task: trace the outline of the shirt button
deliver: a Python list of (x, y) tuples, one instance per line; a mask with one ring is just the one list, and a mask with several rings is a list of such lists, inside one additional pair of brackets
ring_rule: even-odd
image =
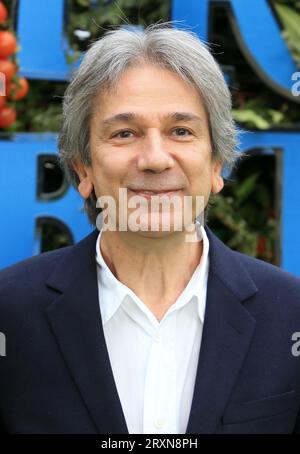
[(165, 423), (165, 419), (161, 418), (157, 418), (154, 422), (154, 424), (155, 428), (160, 429), (164, 427)]

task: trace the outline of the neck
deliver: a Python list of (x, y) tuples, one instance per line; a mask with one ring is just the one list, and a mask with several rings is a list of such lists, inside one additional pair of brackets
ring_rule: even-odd
[(203, 241), (186, 242), (186, 232), (169, 232), (163, 237), (148, 237), (136, 232), (103, 231), (101, 235), (101, 253), (108, 266), (116, 278), (132, 290), (156, 315), (161, 316), (176, 300), (186, 286), (199, 263), (202, 255)]

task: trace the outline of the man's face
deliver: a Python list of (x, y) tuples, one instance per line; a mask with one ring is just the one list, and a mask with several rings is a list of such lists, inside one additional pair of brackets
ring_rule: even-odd
[[(174, 194), (183, 200), (183, 196), (192, 196), (194, 202), (196, 196), (203, 196), (205, 207), (211, 192), (219, 192), (223, 186), (223, 181), (220, 175), (221, 164), (212, 160), (212, 150), (207, 115), (196, 89), (187, 84), (177, 75), (167, 70), (148, 65), (128, 69), (121, 77), (115, 91), (108, 91), (99, 94), (94, 103), (94, 114), (91, 121), (90, 138), (92, 164), (90, 168), (82, 165), (75, 167), (82, 183), (78, 186), (82, 196), (86, 198), (94, 188), (97, 198), (101, 196), (112, 196), (118, 206), (120, 188), (128, 188), (128, 200), (139, 194), (138, 190), (150, 190), (156, 193), (175, 189)], [(199, 215), (193, 202), (193, 217)], [(146, 203), (150, 205), (151, 194), (148, 194)], [(134, 210), (129, 208), (128, 215)]]

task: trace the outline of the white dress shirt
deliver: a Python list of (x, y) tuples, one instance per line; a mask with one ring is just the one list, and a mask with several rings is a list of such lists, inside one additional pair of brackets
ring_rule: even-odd
[(100, 308), (105, 338), (114, 377), (129, 434), (184, 434), (187, 427), (192, 401), (204, 320), (209, 262), (209, 242), (204, 228), (197, 223), (197, 233), (203, 237), (203, 253), (199, 263), (186, 287), (159, 322), (151, 311), (136, 294), (113, 275), (103, 258), (100, 245), (102, 230), (100, 231), (96, 245), (96, 254)]

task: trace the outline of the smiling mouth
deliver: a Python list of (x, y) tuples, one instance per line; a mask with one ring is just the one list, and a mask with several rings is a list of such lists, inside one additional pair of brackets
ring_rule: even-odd
[(137, 195), (145, 197), (147, 199), (151, 198), (153, 196), (164, 196), (162, 195), (170, 196), (174, 195), (180, 192), (182, 190), (180, 189), (174, 189), (157, 191), (145, 190), (134, 190), (130, 189), (130, 191)]

